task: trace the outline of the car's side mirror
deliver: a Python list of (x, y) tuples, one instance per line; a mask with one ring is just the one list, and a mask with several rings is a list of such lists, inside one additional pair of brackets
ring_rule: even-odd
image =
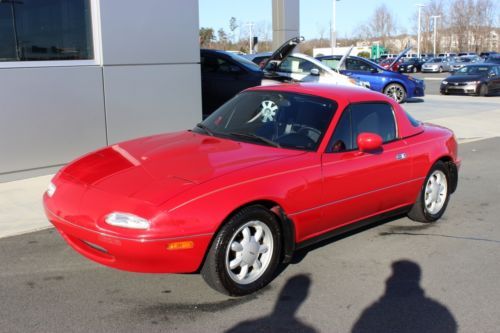
[(496, 73), (490, 73), (489, 76), (491, 78), (496, 77)]
[(360, 133), (357, 138), (357, 143), (358, 147), (361, 152), (366, 152), (378, 150), (382, 148), (382, 144), (383, 142), (382, 137), (375, 133), (365, 132), (364, 133)]
[(372, 67), (370, 70), (371, 73), (378, 73), (378, 70), (376, 68)]
[(310, 74), (314, 76), (319, 76), (320, 74), (320, 73), (319, 69), (315, 68), (313, 68), (310, 70)]

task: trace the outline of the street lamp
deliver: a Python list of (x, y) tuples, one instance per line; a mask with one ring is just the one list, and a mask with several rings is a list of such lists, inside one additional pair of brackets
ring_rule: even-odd
[(441, 17), (440, 15), (436, 15), (434, 16), (430, 16), (432, 17), (430, 18), (434, 20), (433, 27), (433, 51), (434, 57), (436, 54), (436, 39), (437, 23), (437, 19)]
[(425, 7), (427, 5), (421, 4), (416, 4), (416, 5), (418, 8), (418, 22), (417, 41), (417, 57), (420, 58), (420, 41), (421, 23), (421, 8)]
[(333, 0), (332, 16), (331, 35), (331, 50), (333, 56), (334, 54), (334, 49), (336, 46), (336, 2), (341, 0)]

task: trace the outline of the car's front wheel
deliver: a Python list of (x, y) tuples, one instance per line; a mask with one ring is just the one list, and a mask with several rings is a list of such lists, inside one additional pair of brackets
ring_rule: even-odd
[(483, 84), (480, 85), (479, 89), (478, 96), (484, 96), (488, 95), (488, 89), (487, 85), (483, 83)]
[(215, 237), (206, 258), (201, 272), (204, 279), (211, 287), (222, 293), (233, 296), (240, 296), (252, 293), (264, 287), (274, 278), (281, 254), (281, 231), (274, 214), (260, 204), (243, 208), (232, 216), (221, 228)]
[(438, 160), (434, 165), (429, 172), (426, 178), (420, 193), (415, 203), (412, 207), (408, 214), (409, 218), (415, 221), (422, 222), (433, 222), (439, 219), (443, 215), (449, 201), (450, 189), (449, 180), (450, 178), (448, 169), (444, 163)]
[(384, 94), (393, 99), (397, 102), (399, 103), (403, 103), (406, 99), (406, 92), (403, 86), (397, 83), (390, 83), (384, 90)]
[(412, 71), (414, 72), (412, 73), (417, 73), (417, 68), (415, 67), (413, 67)]

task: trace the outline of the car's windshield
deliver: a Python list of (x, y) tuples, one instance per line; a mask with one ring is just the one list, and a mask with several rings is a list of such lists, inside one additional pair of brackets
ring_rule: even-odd
[(439, 63), (443, 61), (443, 59), (441, 58), (434, 58), (429, 61), (427, 62), (432, 63)]
[(250, 68), (255, 70), (259, 70), (260, 69), (258, 65), (257, 65), (253, 62), (237, 54), (232, 53), (228, 52), (227, 54), (234, 60), (245, 65)]
[(251, 91), (241, 93), (222, 106), (193, 130), (215, 136), (230, 138), (234, 140), (279, 147), (312, 151), (316, 150), (337, 108), (337, 104), (332, 100), (319, 97), (294, 93), (273, 91)]
[(456, 73), (456, 74), (463, 75), (474, 75), (487, 76), (487, 75), (491, 69), (491, 67), (489, 66), (466, 66), (459, 69)]

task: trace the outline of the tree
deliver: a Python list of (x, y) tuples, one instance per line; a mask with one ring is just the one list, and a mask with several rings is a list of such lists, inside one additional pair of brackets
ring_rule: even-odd
[(229, 38), (230, 38), (233, 43), (235, 39), (235, 31), (239, 26), (235, 17), (231, 17), (229, 23), (229, 28), (231, 32)]
[(205, 47), (210, 46), (210, 44), (214, 39), (215, 41), (215, 37), (213, 28), (207, 28), (201, 27), (199, 33), (200, 45), (201, 47)]
[(364, 34), (379, 38), (383, 45), (390, 47), (391, 46), (387, 45), (391, 36), (396, 35), (397, 31), (395, 18), (384, 3), (376, 8), (374, 13), (369, 23), (365, 25), (361, 25), (358, 29)]
[(228, 37), (226, 33), (223, 28), (220, 28), (217, 32), (218, 38), (218, 42), (222, 45), (222, 49), (226, 50), (228, 39)]

